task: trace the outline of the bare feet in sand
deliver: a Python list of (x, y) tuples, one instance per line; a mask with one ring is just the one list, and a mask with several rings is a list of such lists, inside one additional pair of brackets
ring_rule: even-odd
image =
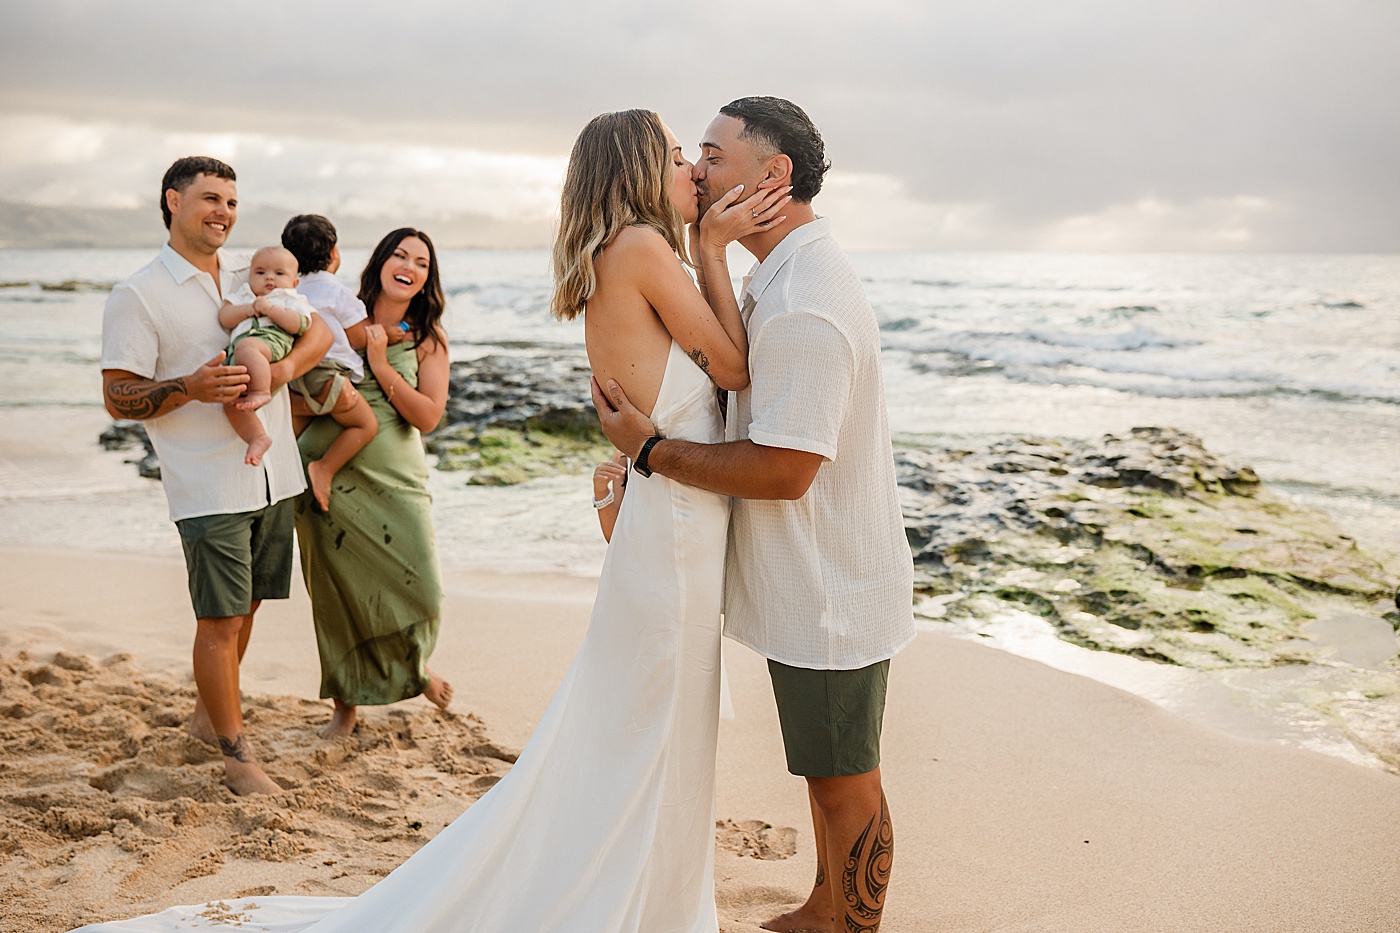
[(260, 465), (261, 458), (273, 444), (269, 435), (265, 433), (250, 442), (245, 453), (245, 464), (253, 466)]
[(271, 392), (250, 390), (234, 403), (239, 410), (252, 411), (262, 407), (271, 401)]
[(423, 696), (444, 712), (450, 705), (454, 691), (450, 684), (429, 669), (427, 672), (430, 679), (429, 683), (423, 692)]
[(357, 720), (357, 712), (356, 707), (345, 704), (340, 699), (335, 699), (332, 719), (318, 732), (321, 737), (329, 739), (336, 739), (348, 737), (352, 734)]
[(760, 929), (777, 933), (835, 933), (836, 927), (834, 916), (820, 917), (808, 909), (806, 904), (802, 907), (771, 919), (760, 924)]
[(320, 460), (307, 463), (307, 472), (314, 497), (321, 510), (326, 513), (329, 509), (329, 498), (331, 491), (331, 483), (335, 474), (324, 467)]
[(218, 743), (223, 754), (225, 770), (225, 783), (236, 794), (243, 796), (258, 794), (274, 794), (282, 792), (282, 788), (268, 776), (253, 757), (244, 736), (240, 734), (234, 741), (222, 736), (218, 736)]

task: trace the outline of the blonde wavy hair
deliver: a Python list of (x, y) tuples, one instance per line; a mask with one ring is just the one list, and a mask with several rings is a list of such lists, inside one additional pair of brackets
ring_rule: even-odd
[(549, 309), (555, 318), (569, 321), (580, 315), (596, 289), (595, 257), (626, 227), (636, 225), (650, 227), (662, 235), (675, 252), (685, 260), (684, 222), (668, 194), (673, 168), (664, 129), (657, 113), (646, 110), (630, 110), (598, 115), (585, 126), (573, 147), (562, 190), (559, 224), (552, 251), (554, 289)]

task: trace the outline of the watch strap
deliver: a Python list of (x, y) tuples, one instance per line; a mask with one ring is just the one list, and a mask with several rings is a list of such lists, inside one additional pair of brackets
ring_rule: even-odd
[(652, 435), (643, 444), (637, 456), (633, 462), (633, 467), (640, 476), (649, 477), (653, 474), (649, 466), (649, 455), (653, 447), (663, 439), (660, 435)]

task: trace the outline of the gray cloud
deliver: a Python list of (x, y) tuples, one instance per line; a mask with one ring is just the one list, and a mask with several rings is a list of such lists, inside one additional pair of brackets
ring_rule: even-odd
[[(921, 235), (917, 245), (1032, 246), (1053, 243), (1068, 219), (1103, 215), (1105, 224), (1126, 223), (1125, 206), (1148, 201), (1176, 206), (1172, 224), (1227, 223), (1230, 210), (1209, 207), (1245, 197), (1263, 203), (1245, 246), (1280, 249), (1400, 250), (1400, 104), (1393, 93), (1400, 71), (1389, 45), (1400, 32), (1400, 5), (1391, 0), (1057, 0), (949, 3), (907, 1), (716, 3), (680, 7), (622, 0), (593, 3), (547, 2), (231, 3), (197, 17), (185, 3), (50, 2), (8, 5), (0, 17), (0, 109), (196, 132), (234, 131), (561, 156), (581, 124), (600, 110), (646, 105), (660, 110), (683, 140), (695, 140), (719, 104), (746, 93), (779, 94), (802, 103), (822, 127), (838, 170), (897, 179), (916, 210), (975, 214), (977, 225)], [(1133, 243), (1168, 247), (1212, 240), (1146, 235)]]

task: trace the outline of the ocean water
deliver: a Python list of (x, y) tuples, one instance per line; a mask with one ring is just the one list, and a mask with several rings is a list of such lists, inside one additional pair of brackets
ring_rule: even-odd
[[(1168, 425), (1196, 433), (1218, 454), (1252, 465), (1269, 485), (1330, 514), (1363, 545), (1388, 556), (1400, 554), (1400, 255), (1273, 255), (928, 253), (853, 255), (882, 329), (884, 373), (894, 432), (972, 445), (1009, 434), (1088, 438), (1141, 425)], [(157, 483), (138, 479), (122, 453), (101, 452), (95, 438), (104, 425), (98, 372), (102, 307), (109, 287), (152, 258), (148, 250), (0, 250), (0, 543), (180, 553)], [(434, 474), (435, 516), (442, 560), (449, 567), (595, 574), (604, 556), (585, 477), (556, 477), (507, 489), (466, 487), (457, 474)], [(548, 255), (544, 252), (445, 251), (440, 257), (454, 359), (493, 353), (538, 354), (582, 352), (582, 326), (550, 320)], [(1166, 705), (1220, 707), (1218, 678), (1205, 689), (1196, 674), (1125, 673), (1118, 663), (1070, 657), (1022, 618), (988, 634), (996, 644), (1136, 690)], [(1346, 744), (1319, 722), (1292, 718), (1288, 740), (1337, 752)], [(347, 250), (341, 278), (351, 285), (366, 252)], [(730, 256), (736, 278), (747, 267), (737, 248)], [(1184, 678), (1191, 683), (1174, 695), (1160, 684)]]

